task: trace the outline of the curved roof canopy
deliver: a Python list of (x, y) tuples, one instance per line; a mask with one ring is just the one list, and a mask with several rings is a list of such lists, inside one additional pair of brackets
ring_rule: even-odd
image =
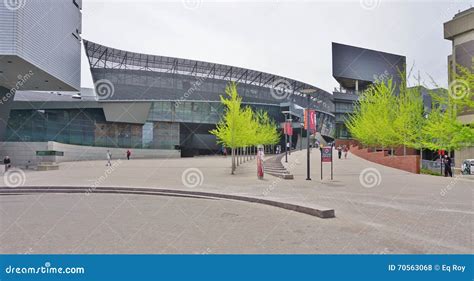
[(273, 88), (277, 90), (291, 91), (293, 95), (306, 96), (302, 91), (312, 89), (311, 99), (315, 102), (327, 101), (331, 99), (331, 94), (321, 89), (299, 81), (263, 72), (237, 67), (214, 63), (178, 58), (144, 54), (131, 52), (108, 47), (89, 41), (83, 40), (86, 52), (91, 69), (97, 68), (137, 70), (185, 75), (199, 77), (205, 77), (247, 84), (262, 87)]

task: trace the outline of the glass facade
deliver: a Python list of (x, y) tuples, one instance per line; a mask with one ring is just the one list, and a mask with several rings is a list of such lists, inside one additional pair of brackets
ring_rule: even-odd
[[(192, 123), (215, 124), (219, 122), (224, 112), (224, 106), (219, 102), (209, 102), (187, 101), (157, 101), (152, 103), (152, 104), (148, 118), (149, 121), (158, 121), (177, 122)], [(243, 104), (243, 106), (250, 106), (254, 111), (262, 110), (267, 111), (272, 118), (278, 122), (283, 122), (284, 118), (282, 114), (279, 106), (252, 104)]]
[(53, 141), (68, 144), (91, 146), (131, 148), (137, 148), (174, 149), (176, 145), (179, 145), (179, 124), (168, 122), (147, 122), (145, 125), (137, 124), (106, 122), (104, 114), (102, 109), (50, 109), (46, 110), (12, 110), (10, 116), (8, 124), (6, 141), (40, 142)]
[[(292, 104), (302, 110), (307, 104), (307, 97), (301, 90), (313, 89), (309, 106), (317, 111), (316, 120), (318, 132), (327, 137), (333, 137), (335, 132), (334, 107), (331, 94), (308, 84), (267, 73), (229, 66), (203, 62), (125, 52), (85, 41), (85, 46), (97, 92), (99, 101), (94, 108), (88, 108), (79, 101), (60, 110), (62, 103), (48, 100), (48, 107), (53, 109), (36, 110), (28, 109), (16, 109), (11, 112), (7, 132), (7, 141), (34, 141), (38, 142), (53, 141), (69, 144), (92, 146), (131, 148), (174, 149), (178, 146), (184, 151), (211, 151), (219, 149), (215, 137), (209, 133), (220, 120), (224, 112), (224, 108), (219, 97), (225, 94), (225, 88), (231, 81), (237, 83), (238, 92), (242, 99), (243, 106), (249, 106), (256, 111), (263, 110), (278, 124), (284, 123), (283, 104)], [(140, 121), (145, 124), (123, 123), (125, 119), (116, 118), (107, 111), (109, 119), (116, 122), (107, 122), (101, 105), (114, 102), (133, 103), (139, 101), (151, 105), (147, 117), (141, 116)], [(101, 90), (101, 82), (108, 89), (114, 90), (105, 95)], [(301, 123), (302, 116), (298, 115), (293, 122)]]
[(105, 118), (101, 109), (88, 109), (80, 110), (76, 109), (66, 110), (11, 110), (8, 123), (6, 141), (16, 141), (35, 142), (54, 141), (71, 144), (95, 145), (95, 136), (97, 129), (97, 124), (105, 123)]
[[(69, 144), (92, 146), (130, 148), (169, 149), (174, 149), (178, 146), (187, 149), (198, 147), (202, 150), (212, 150), (217, 148), (215, 137), (209, 134), (209, 130), (214, 129), (224, 111), (223, 105), (217, 102), (179, 101), (154, 101), (151, 105), (146, 124), (138, 124), (107, 122), (102, 108), (67, 109), (23, 110), (16, 109), (11, 111), (8, 124), (6, 141), (20, 141), (39, 142), (54, 141)], [(317, 130), (324, 135), (330, 135), (334, 130), (334, 117), (325, 113), (317, 112)], [(278, 123), (284, 122), (284, 117), (280, 106), (258, 104), (249, 104), (254, 111), (262, 110), (267, 111), (272, 118)]]

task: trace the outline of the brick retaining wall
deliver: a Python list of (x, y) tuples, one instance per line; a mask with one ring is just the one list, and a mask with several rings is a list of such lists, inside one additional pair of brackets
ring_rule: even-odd
[(390, 167), (418, 174), (420, 173), (420, 155), (393, 156), (389, 156), (388, 151), (384, 151), (370, 152), (367, 148), (363, 148), (358, 146), (351, 146), (350, 150), (353, 154), (369, 161), (373, 162)]

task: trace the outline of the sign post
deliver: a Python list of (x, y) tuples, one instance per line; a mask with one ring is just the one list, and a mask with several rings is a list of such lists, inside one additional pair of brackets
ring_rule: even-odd
[(326, 146), (321, 148), (321, 181), (323, 178), (323, 162), (330, 162), (331, 164), (331, 180), (333, 180), (333, 158), (332, 147), (330, 146)]
[(333, 152), (332, 145), (331, 148), (331, 180), (333, 180), (333, 155), (332, 150)]
[(442, 177), (443, 174), (443, 158), (445, 154), (445, 151), (443, 150), (438, 150), (438, 154), (440, 158), (440, 173)]

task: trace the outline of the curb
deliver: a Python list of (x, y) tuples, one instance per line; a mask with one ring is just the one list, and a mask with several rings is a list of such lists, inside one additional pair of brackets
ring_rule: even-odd
[(88, 187), (66, 186), (42, 187), (26, 186), (15, 188), (10, 188), (0, 187), (0, 195), (13, 195), (33, 193), (83, 193), (87, 194), (92, 193), (123, 194), (146, 195), (183, 197), (203, 199), (224, 199), (242, 201), (267, 205), (310, 215), (322, 218), (335, 218), (335, 210), (322, 207), (315, 207), (305, 206), (289, 203), (253, 197), (243, 196), (237, 195), (196, 191), (178, 190), (151, 188), (112, 187), (102, 187), (92, 188)]

